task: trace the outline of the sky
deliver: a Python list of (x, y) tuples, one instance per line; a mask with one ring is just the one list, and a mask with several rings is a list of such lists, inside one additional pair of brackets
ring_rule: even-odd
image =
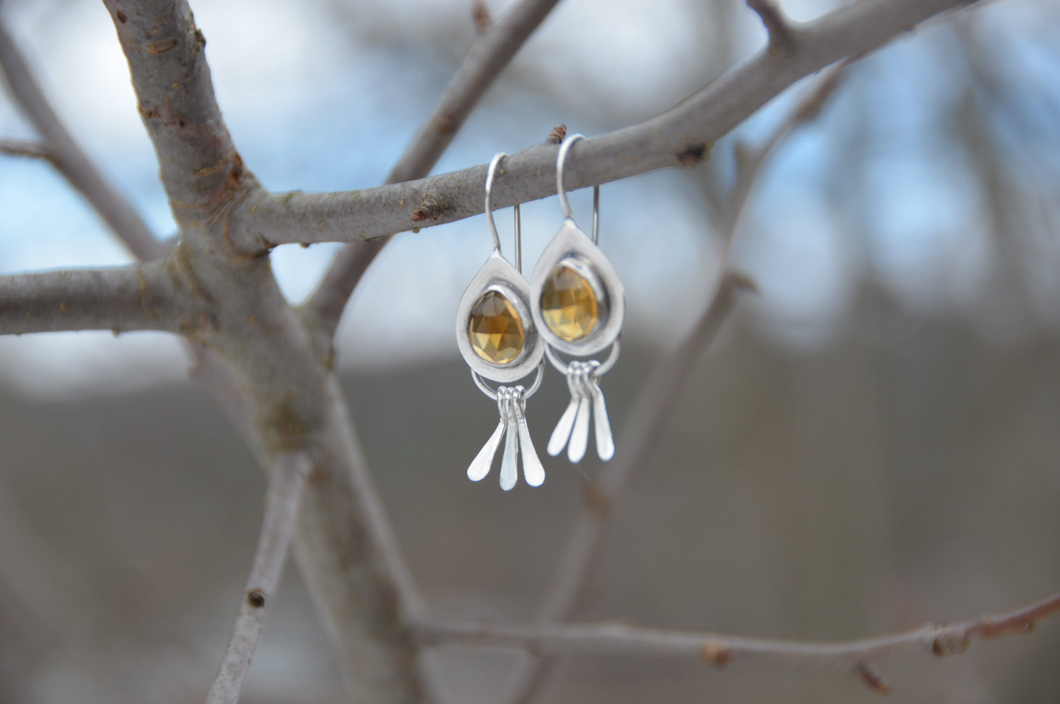
[[(763, 293), (749, 306), (758, 325), (784, 345), (809, 350), (836, 335), (867, 268), (879, 276), (901, 301), (924, 310), (972, 299), (991, 267), (990, 240), (984, 232), (975, 183), (957, 154), (934, 143), (939, 112), (958, 98), (946, 29), (934, 27), (863, 62), (822, 117), (784, 144), (757, 188), (736, 243), (736, 264), (755, 278)], [(256, 2), (252, 13), (236, 0), (191, 2), (203, 32), (219, 103), (242, 158), (268, 189), (318, 191), (363, 188), (380, 183), (434, 103), (474, 38), (466, 0)], [(717, 45), (705, 46), (700, 2), (563, 1), (487, 95), (436, 168), (435, 174), (485, 162), (497, 151), (514, 152), (540, 141), (559, 122), (590, 136), (640, 121), (670, 106), (717, 75)], [(106, 11), (96, 0), (6, 0), (1, 14), (67, 126), (162, 238), (175, 232), (149, 141), (138, 116), (125, 62)], [(669, 345), (689, 328), (718, 271), (718, 236), (694, 173), (665, 170), (602, 187), (601, 246), (624, 280), (629, 310), (625, 335)], [(458, 358), (452, 320), (460, 294), (491, 251), (484, 217), (397, 236), (369, 271), (352, 301), (340, 329), (339, 364), (358, 368)], [(46, 399), (125, 390), (186, 379), (187, 359), (178, 341), (161, 334), (72, 333), (0, 338), (0, 384)], [(4, 156), (0, 160), (0, 273), (125, 264), (131, 259), (48, 164)], [(865, 207), (873, 226), (855, 239), (828, 179), (868, 103), (874, 129), (892, 132), (895, 148), (868, 160), (861, 177), (876, 197)], [(337, 246), (278, 247), (271, 259), (284, 292), (296, 303), (310, 293)], [(735, 1), (721, 7), (731, 26), (723, 59), (729, 65), (760, 48), (765, 36), (754, 14)], [(563, 219), (552, 197), (523, 207), (524, 259), (530, 266)], [(1022, 47), (1021, 34), (1055, 3), (1010, 0), (987, 9), (1014, 47)], [(735, 137), (753, 144), (762, 138), (808, 86), (804, 81), (739, 128)], [(4, 94), (0, 94), (0, 137), (34, 138), (33, 131)], [(785, 0), (784, 7), (795, 20), (811, 20), (837, 3)], [(576, 217), (589, 223), (589, 191), (572, 194)], [(722, 174), (732, 158), (730, 139), (715, 150)], [(496, 214), (503, 241), (510, 245), (511, 213)], [(1054, 67), (1032, 51), (1024, 63)], [(509, 3), (488, 2), (494, 17)]]

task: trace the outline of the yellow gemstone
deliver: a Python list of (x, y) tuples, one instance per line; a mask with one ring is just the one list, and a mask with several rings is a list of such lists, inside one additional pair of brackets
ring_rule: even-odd
[(545, 283), (540, 302), (544, 321), (557, 336), (566, 341), (574, 341), (585, 337), (591, 331), (598, 320), (598, 305), (596, 297), (588, 281), (572, 268), (564, 265), (555, 269)]
[(488, 291), (472, 308), (469, 326), (469, 332), (472, 348), (482, 359), (494, 364), (505, 364), (515, 359), (521, 351), (525, 336), (523, 324), (519, 315), (513, 306), (503, 295), (496, 291)]

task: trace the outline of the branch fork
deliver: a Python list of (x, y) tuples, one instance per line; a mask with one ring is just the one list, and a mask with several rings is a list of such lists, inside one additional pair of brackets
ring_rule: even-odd
[[(571, 615), (598, 554), (606, 520), (657, 433), (685, 373), (722, 324), (747, 280), (725, 270), (691, 335), (654, 372), (625, 437), (629, 441), (612, 471), (594, 484), (533, 625), (422, 617), (424, 612), (374, 487), (326, 354), (345, 303), (388, 237), (418, 221), (424, 227), (477, 215), (485, 166), (426, 177), (477, 101), (558, 0), (522, 0), (490, 24), (477, 3), (481, 37), (384, 187), (332, 194), (269, 194), (244, 169), (216, 105), (201, 34), (185, 0), (106, 0), (130, 66), (146, 127), (159, 154), (164, 184), (181, 228), (182, 277), (172, 277), (167, 260), (112, 271), (54, 272), (0, 278), (0, 332), (15, 333), (65, 329), (158, 329), (187, 334), (187, 322), (218, 311), (195, 308), (183, 289), (209, 266), (211, 276), (246, 275), (238, 297), (254, 313), (235, 320), (239, 304), (223, 308), (225, 327), (248, 335), (195, 340), (197, 355), (235, 419), (271, 476), (260, 538), (229, 645), (207, 702), (236, 703), (293, 541), (308, 583), (322, 608), (360, 697), (381, 702), (421, 700), (424, 688), (415, 669), (413, 628), (423, 643), (464, 642), (557, 654), (589, 652), (676, 655), (723, 667), (736, 660), (759, 660), (844, 670), (882, 694), (891, 689), (872, 660), (904, 650), (954, 655), (979, 640), (1029, 631), (1037, 621), (1060, 611), (1060, 594), (1010, 614), (850, 643), (812, 644), (635, 628), (621, 624), (549, 624)], [(692, 166), (709, 156), (709, 145), (795, 81), (847, 56), (862, 55), (931, 16), (970, 3), (966, 0), (898, 0), (857, 3), (796, 29), (774, 0), (746, 0), (770, 34), (768, 49), (664, 114), (638, 125), (584, 142), (570, 187), (595, 185), (678, 164)], [(1, 152), (51, 160), (139, 259), (151, 262), (168, 251), (67, 134), (8, 36), (0, 26), (0, 61), (13, 95), (39, 131), (40, 143), (0, 140)], [(350, 241), (303, 311), (286, 306), (266, 265), (254, 266), (239, 257), (250, 251), (263, 255), (275, 244)], [(554, 194), (555, 145), (544, 143), (508, 157), (498, 208)], [(836, 71), (776, 136), (757, 151), (743, 153), (733, 192), (725, 253), (759, 168), (787, 132), (816, 113), (835, 84)], [(223, 239), (226, 251), (201, 264), (187, 259)], [(526, 702), (543, 679), (531, 672), (518, 697)], [(323, 405), (316, 416), (290, 399)]]
[(795, 32), (786, 16), (775, 0), (746, 0), (747, 6), (758, 15), (766, 29), (769, 37), (769, 51), (774, 55), (782, 58), (793, 52), (795, 48)]

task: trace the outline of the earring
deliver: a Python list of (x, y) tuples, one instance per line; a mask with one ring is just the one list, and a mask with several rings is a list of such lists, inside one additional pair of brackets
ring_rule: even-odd
[[(467, 477), (473, 481), (480, 481), (490, 472), (503, 433), (505, 442), (500, 471), (500, 486), (504, 491), (512, 490), (518, 479), (517, 456), (521, 455), (525, 481), (532, 486), (540, 486), (545, 478), (545, 472), (531, 440), (525, 415), (525, 401), (536, 392), (542, 382), (544, 345), (530, 312), (530, 286), (521, 272), (520, 206), (515, 205), (515, 267), (503, 257), (491, 207), (491, 191), (497, 167), (506, 154), (498, 153), (489, 164), (485, 186), (485, 211), (494, 246), (493, 252), (466, 289), (459, 303), (456, 321), (457, 342), (461, 353), (471, 369), (472, 378), (483, 393), (497, 402), (500, 419), (494, 432), (467, 469)], [(515, 382), (536, 370), (536, 377), (528, 390), (521, 385), (490, 387), (484, 379), (505, 383)]]
[[(592, 239), (576, 226), (563, 183), (565, 161), (572, 145), (584, 136), (573, 133), (562, 142), (557, 159), (557, 191), (565, 219), (559, 231), (543, 252), (533, 272), (531, 288), (532, 314), (541, 335), (547, 344), (545, 353), (552, 365), (566, 377), (572, 399), (555, 427), (547, 446), (548, 455), (557, 456), (566, 445), (569, 461), (577, 463), (584, 457), (588, 442), (590, 414), (594, 419), (595, 437), (598, 456), (606, 462), (614, 455), (614, 444), (603, 394), (599, 386), (599, 378), (613, 367), (619, 355), (619, 340), (624, 319), (624, 289), (613, 267), (597, 246), (599, 241), (599, 186), (594, 187)], [(595, 360), (563, 362), (557, 352), (583, 358), (608, 348), (612, 349), (604, 362)]]

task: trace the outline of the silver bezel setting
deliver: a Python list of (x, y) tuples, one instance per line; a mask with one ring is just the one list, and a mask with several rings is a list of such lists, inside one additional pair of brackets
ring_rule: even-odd
[[(582, 357), (601, 351), (618, 339), (622, 329), (625, 310), (624, 289), (616, 271), (601, 251), (584, 232), (579, 229), (571, 218), (566, 218), (560, 229), (541, 255), (534, 270), (530, 287), (533, 321), (539, 335), (552, 347), (566, 354)], [(596, 295), (598, 310), (598, 322), (586, 337), (571, 341), (563, 340), (549, 328), (543, 317), (540, 302), (546, 282), (555, 270), (561, 266), (569, 266), (585, 279)]]
[[(481, 376), (496, 382), (505, 383), (516, 381), (532, 373), (540, 365), (544, 352), (544, 342), (538, 333), (529, 302), (530, 289), (527, 280), (498, 252), (494, 251), (467, 287), (458, 306), (456, 320), (456, 336), (459, 350), (469, 366)], [(523, 346), (516, 358), (505, 364), (491, 363), (479, 356), (472, 347), (469, 332), (470, 314), (477, 302), (490, 291), (496, 291), (511, 303), (522, 322), (524, 334)]]

